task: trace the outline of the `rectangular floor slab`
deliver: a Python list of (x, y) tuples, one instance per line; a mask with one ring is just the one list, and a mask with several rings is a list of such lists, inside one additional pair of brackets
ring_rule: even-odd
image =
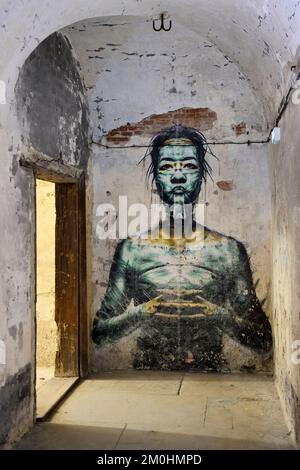
[(37, 420), (44, 420), (47, 416), (59, 402), (66, 394), (76, 383), (80, 379), (77, 377), (54, 377), (49, 380), (37, 390), (37, 394), (36, 417)]

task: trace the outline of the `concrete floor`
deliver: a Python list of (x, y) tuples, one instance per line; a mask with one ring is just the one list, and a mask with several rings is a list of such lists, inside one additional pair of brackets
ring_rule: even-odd
[(107, 372), (80, 383), (62, 403), (48, 422), (37, 424), (30, 434), (29, 432), (15, 448), (22, 449), (160, 449), (286, 449), (292, 448), (276, 391), (271, 378), (251, 375), (203, 375), (195, 373), (150, 372)]

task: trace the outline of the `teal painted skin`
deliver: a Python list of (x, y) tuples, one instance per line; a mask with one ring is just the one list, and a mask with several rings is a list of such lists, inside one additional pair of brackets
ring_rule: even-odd
[(201, 186), (200, 170), (195, 147), (190, 145), (168, 145), (161, 148), (156, 179), (156, 183), (159, 194), (161, 198), (166, 204), (170, 205), (174, 204), (176, 196), (178, 197), (182, 196), (185, 204), (191, 204), (196, 201), (200, 192)]
[[(137, 368), (176, 369), (193, 369), (219, 371), (230, 368), (223, 353), (223, 335), (227, 334), (238, 342), (254, 351), (263, 353), (271, 350), (272, 344), (271, 326), (256, 296), (248, 257), (243, 244), (232, 238), (200, 226), (194, 222), (194, 239), (176, 238), (172, 235), (166, 239), (161, 229), (157, 239), (136, 237), (122, 241), (118, 246), (113, 260), (107, 292), (94, 321), (92, 338), (98, 346), (114, 342), (140, 327), (140, 332), (137, 342), (137, 351), (133, 359), (133, 366)], [(164, 145), (160, 150), (155, 180), (161, 199), (171, 207), (177, 199), (187, 204), (194, 204), (199, 196), (203, 175), (194, 145)]]

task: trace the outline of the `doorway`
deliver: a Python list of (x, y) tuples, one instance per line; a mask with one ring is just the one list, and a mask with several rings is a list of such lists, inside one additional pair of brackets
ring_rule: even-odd
[(57, 179), (51, 175), (36, 175), (36, 315), (36, 420), (44, 420), (57, 404), (74, 385), (80, 377), (85, 375), (87, 371), (87, 342), (86, 287), (85, 212), (85, 202), (84, 180), (62, 182), (61, 178)]
[(58, 340), (57, 329), (57, 325), (55, 319), (55, 229), (56, 221), (55, 198), (55, 184), (51, 182), (37, 179), (36, 182), (36, 277), (37, 281), (36, 290), (36, 324), (37, 328), (36, 345), (36, 387), (37, 391), (50, 380), (55, 376), (55, 365)]

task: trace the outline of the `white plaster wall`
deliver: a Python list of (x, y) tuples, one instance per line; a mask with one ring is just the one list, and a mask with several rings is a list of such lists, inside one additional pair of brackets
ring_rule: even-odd
[(299, 285), (300, 273), (299, 267), (300, 233), (300, 187), (299, 183), (300, 173), (299, 150), (300, 141), (299, 136), (300, 106), (290, 102), (281, 123), (281, 140), (279, 144), (270, 147), (270, 167), (272, 178), (272, 254), (273, 259), (272, 274), (273, 283), (272, 296), (274, 317), (275, 355), (275, 369), (277, 384), (286, 415), (288, 424), (294, 438), (299, 440), (300, 430), (300, 376), (299, 351), (300, 329), (299, 315), (300, 307), (300, 289)]
[[(0, 384), (4, 382), (6, 375), (12, 375), (32, 360), (33, 351), (34, 316), (33, 315), (35, 298), (34, 291), (34, 227), (35, 221), (33, 208), (34, 204), (34, 181), (31, 172), (19, 167), (12, 143), (14, 139), (10, 137), (7, 128), (0, 129), (1, 141), (5, 144), (0, 149), (2, 160), (2, 165), (0, 185), (1, 191), (1, 244), (0, 248), (1, 260), (1, 285), (0, 306), (1, 312), (0, 317), (4, 324), (0, 334), (6, 345), (6, 363), (2, 368), (0, 379)], [(17, 335), (8, 333), (11, 328), (16, 329)], [(18, 142), (18, 133), (16, 129), (15, 137)]]
[[(96, 141), (109, 131), (124, 124), (138, 122), (150, 115), (163, 113), (185, 107), (208, 107), (218, 115), (212, 128), (207, 133), (208, 138), (221, 141), (235, 139), (244, 140), (267, 138), (268, 129), (261, 103), (257, 98), (247, 79), (230, 57), (223, 55), (214, 43), (181, 26), (175, 24), (171, 31), (162, 35), (153, 31), (151, 24), (146, 24), (139, 18), (128, 18), (126, 24), (121, 16), (110, 20), (104, 19), (80, 23), (64, 30), (74, 49), (81, 66), (91, 103), (91, 125), (93, 137)], [(247, 134), (237, 137), (233, 131), (232, 126), (245, 121)]]
[[(92, 20), (79, 23), (64, 30), (79, 61), (88, 91), (91, 113), (90, 127), (93, 141), (108, 144), (111, 148), (105, 149), (95, 143), (91, 147), (91, 182), (94, 194), (93, 233), (94, 240), (93, 273), (94, 302), (92, 317), (99, 308), (105, 293), (112, 259), (117, 241), (98, 241), (95, 230), (99, 220), (96, 216), (97, 206), (102, 203), (112, 203), (117, 209), (119, 196), (127, 196), (129, 204), (144, 203), (149, 207), (151, 201), (160, 202), (146, 185), (146, 165), (138, 165), (149, 142), (149, 136), (138, 135), (123, 143), (125, 148), (114, 149), (112, 143), (101, 138), (112, 130), (128, 123), (137, 123), (147, 117), (186, 107), (211, 109), (218, 115), (211, 128), (204, 132), (208, 140), (220, 143), (228, 141), (238, 142), (267, 139), (268, 130), (263, 108), (248, 81), (241, 73), (238, 67), (222, 54), (210, 41), (201, 39), (193, 32), (174, 29), (162, 36), (145, 27), (140, 18), (119, 18)], [(211, 145), (218, 159), (208, 156), (208, 160), (213, 169), (213, 181), (209, 180), (204, 186), (200, 197), (206, 201), (206, 226), (237, 238), (245, 244), (250, 258), (258, 295), (268, 315), (271, 316), (270, 301), (270, 191), (267, 161), (267, 144), (235, 145)], [(125, 338), (108, 350), (95, 351), (93, 360), (96, 369), (115, 367), (126, 368), (130, 362), (124, 356), (130, 355), (131, 341)], [(247, 133), (237, 137), (233, 126), (245, 121)], [(228, 192), (218, 187), (218, 182), (226, 181), (233, 187)], [(133, 145), (143, 146), (139, 149), (127, 148)], [(201, 130), (201, 121), (194, 126)]]

